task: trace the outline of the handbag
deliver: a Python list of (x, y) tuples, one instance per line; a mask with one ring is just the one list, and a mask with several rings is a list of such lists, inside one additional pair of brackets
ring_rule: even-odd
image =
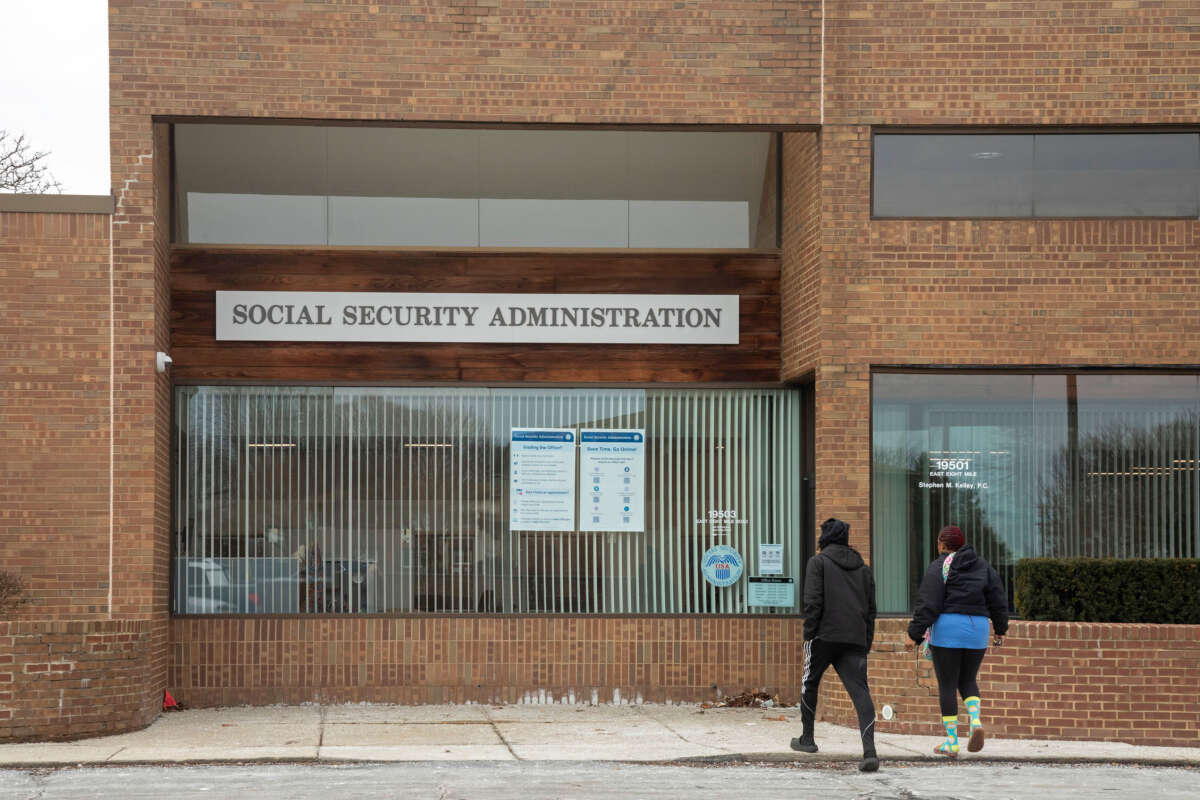
[[(928, 660), (932, 660), (931, 641), (931, 628), (928, 628), (925, 632), (920, 651), (922, 656)], [(955, 553), (951, 552), (947, 556), (942, 566), (942, 570), (943, 584), (947, 581), (952, 561), (954, 557)]]

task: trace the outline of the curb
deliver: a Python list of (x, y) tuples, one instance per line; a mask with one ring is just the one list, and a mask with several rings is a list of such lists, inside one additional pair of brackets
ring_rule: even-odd
[[(238, 759), (184, 759), (168, 761), (143, 760), (135, 761), (66, 761), (16, 762), (0, 764), (0, 770), (22, 770), (27, 771), (90, 768), (160, 767), (164, 768), (263, 765), (292, 765), (342, 767), (358, 765), (453, 764), (498, 764), (521, 763), (586, 764), (606, 763), (633, 766), (733, 766), (757, 764), (769, 764), (782, 766), (805, 765), (819, 769), (858, 764), (861, 758), (857, 756), (835, 755), (796, 755), (772, 753), (743, 753), (708, 756), (692, 756), (660, 761), (633, 761), (618, 759), (605, 759), (534, 761), (530, 760), (482, 762), (473, 760), (421, 761), (404, 761), (360, 759), (284, 758)], [(899, 758), (880, 757), (881, 769), (889, 765), (905, 768), (936, 766), (969, 767), (973, 765), (1011, 764), (1030, 767), (1045, 765), (1061, 766), (1106, 764), (1145, 768), (1175, 768), (1200, 769), (1200, 763), (1176, 759), (1161, 760), (1064, 757), (1032, 760), (1006, 756), (976, 756), (963, 761), (915, 756)]]

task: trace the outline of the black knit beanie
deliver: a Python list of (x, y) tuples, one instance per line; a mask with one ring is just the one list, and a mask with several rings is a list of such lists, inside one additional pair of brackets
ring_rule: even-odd
[(819, 539), (819, 548), (822, 549), (832, 544), (848, 545), (849, 526), (844, 522), (835, 518), (830, 518), (821, 524), (821, 535)]

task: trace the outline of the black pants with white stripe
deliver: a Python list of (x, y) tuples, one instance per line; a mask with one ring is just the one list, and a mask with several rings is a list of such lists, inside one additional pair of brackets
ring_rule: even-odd
[(864, 755), (875, 756), (874, 735), (875, 712), (867, 680), (867, 664), (868, 650), (864, 647), (848, 644), (826, 642), (818, 638), (804, 642), (805, 661), (803, 678), (802, 713), (803, 734), (809, 738), (813, 733), (820, 681), (827, 668), (832, 665), (850, 696), (857, 714)]

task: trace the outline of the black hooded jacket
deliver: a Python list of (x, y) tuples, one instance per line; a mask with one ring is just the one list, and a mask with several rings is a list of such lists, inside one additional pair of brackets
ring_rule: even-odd
[(875, 586), (872, 573), (857, 551), (844, 544), (829, 544), (808, 562), (805, 575), (804, 594), (805, 621), (804, 626), (804, 640), (810, 640), (818, 637), (824, 641), (849, 644), (870, 648), (873, 640), (876, 615)]
[(929, 565), (920, 585), (918, 601), (907, 633), (914, 642), (921, 642), (925, 633), (942, 612), (991, 617), (995, 636), (1003, 636), (1007, 631), (1009, 622), (1007, 594), (997, 572), (968, 545), (956, 551), (947, 578), (943, 582), (942, 567), (947, 555), (941, 555)]

